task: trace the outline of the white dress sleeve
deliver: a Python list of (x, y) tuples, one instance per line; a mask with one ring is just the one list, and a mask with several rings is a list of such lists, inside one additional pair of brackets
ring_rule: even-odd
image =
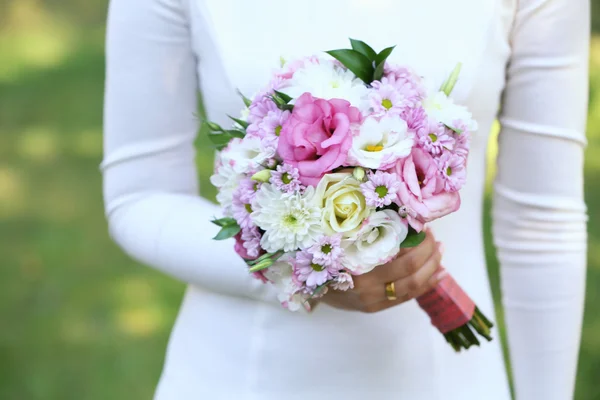
[(501, 266), (502, 292), (514, 382), (517, 400), (567, 400), (573, 397), (583, 311), (586, 267), (586, 209), (583, 197), (583, 161), (588, 91), (587, 78), (590, 13), (588, 0), (520, 0), (511, 37), (512, 55), (507, 72), (507, 80), (500, 119), (498, 171), (495, 186), (493, 213), (495, 242)]
[(198, 125), (195, 115), (197, 111), (197, 63), (192, 48), (186, 12), (178, 0), (114, 0), (110, 3), (107, 33), (107, 64), (104, 129), (105, 151), (103, 164), (105, 206), (111, 236), (132, 257), (185, 282), (228, 295), (242, 296), (271, 301), (275, 299), (273, 289), (250, 277), (244, 263), (234, 251), (232, 240), (212, 241), (219, 228), (210, 223), (211, 217), (219, 215), (219, 208), (199, 195), (194, 146)]

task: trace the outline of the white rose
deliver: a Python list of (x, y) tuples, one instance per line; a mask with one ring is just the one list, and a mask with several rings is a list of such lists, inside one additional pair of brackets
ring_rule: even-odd
[(412, 134), (408, 132), (408, 128), (406, 122), (398, 116), (386, 116), (378, 120), (373, 117), (367, 117), (360, 127), (359, 134), (353, 137), (352, 146), (349, 152), (348, 158), (350, 164), (359, 165), (366, 168), (379, 169), (385, 169), (390, 168), (395, 164), (398, 159), (406, 157), (409, 155), (414, 145), (414, 138)]
[(272, 146), (266, 145), (259, 138), (251, 136), (247, 136), (243, 139), (237, 138), (232, 139), (225, 150), (221, 154), (221, 159), (224, 164), (230, 164), (236, 173), (246, 173), (258, 167), (268, 159), (275, 156), (276, 148)]
[(454, 103), (453, 99), (449, 97), (444, 93), (440, 91), (430, 92), (424, 101), (423, 106), (428, 116), (432, 117), (438, 121), (451, 128), (457, 129), (459, 127), (455, 126), (455, 121), (460, 121), (466, 124), (468, 130), (472, 132), (477, 130), (478, 126), (475, 120), (473, 120), (472, 115), (466, 107)]
[(408, 228), (402, 221), (399, 215), (395, 212), (391, 210), (376, 211), (371, 214), (355, 237), (346, 239), (342, 242), (345, 256), (343, 264), (347, 268), (352, 272), (356, 274), (363, 274), (368, 272), (377, 266), (384, 264), (392, 258), (399, 252), (401, 243), (406, 237), (408, 233)]
[(341, 173), (326, 174), (317, 185), (315, 195), (315, 200), (319, 206), (323, 208), (322, 221), (323, 228), (326, 234), (331, 235), (341, 233), (345, 237), (349, 237), (355, 234), (359, 229), (364, 219), (369, 215), (371, 210), (366, 204), (365, 198), (360, 189), (360, 182), (353, 178), (352, 173), (339, 172)]

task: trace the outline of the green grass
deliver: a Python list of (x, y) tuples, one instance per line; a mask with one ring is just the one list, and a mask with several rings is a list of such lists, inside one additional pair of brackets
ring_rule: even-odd
[[(106, 1), (74, 0), (9, 0), (0, 5), (0, 400), (61, 400), (150, 399), (159, 376), (167, 338), (181, 299), (183, 285), (128, 259), (108, 238), (102, 209), (101, 180), (98, 168), (101, 158), (101, 115), (103, 80), (103, 28)], [(590, 219), (590, 243), (587, 305), (576, 399), (591, 400), (600, 398), (600, 388), (596, 383), (600, 370), (600, 289), (600, 130), (600, 39), (594, 42), (586, 188)], [(488, 233), (487, 247), (494, 292), (498, 300), (498, 273)], [(200, 166), (205, 195), (214, 195), (207, 183), (210, 163)], [(211, 154), (201, 137), (198, 144), (206, 161)], [(595, 12), (596, 20), (600, 22), (600, 12)], [(486, 213), (486, 225), (489, 229), (489, 217)]]

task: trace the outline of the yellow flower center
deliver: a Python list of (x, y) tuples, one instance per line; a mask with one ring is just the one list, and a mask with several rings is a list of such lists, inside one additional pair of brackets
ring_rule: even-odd
[(281, 179), (284, 184), (288, 184), (293, 180), (287, 172), (282, 174)]
[(323, 271), (325, 267), (314, 263), (312, 263), (311, 266), (312, 269), (317, 272)]
[(392, 100), (387, 99), (383, 99), (381, 105), (387, 110), (389, 110), (393, 105), (391, 101)]
[(248, 213), (252, 213), (252, 209), (250, 204), (245, 204), (245, 208)]
[(381, 145), (367, 145), (365, 148), (366, 151), (371, 152), (379, 152), (383, 150), (385, 148)]
[(435, 143), (438, 139), (437, 135), (433, 133), (430, 133), (429, 136), (432, 142)]
[(282, 126), (280, 125), (276, 127), (275, 130), (275, 134), (276, 136), (280, 136), (281, 130), (282, 130)]
[(451, 167), (447, 167), (446, 172), (446, 173), (449, 177), (452, 173), (452, 171)]
[(331, 252), (332, 248), (330, 244), (326, 244), (321, 247), (321, 251), (325, 254), (329, 254)]
[(379, 186), (375, 188), (375, 192), (377, 193), (380, 198), (384, 198), (388, 193), (388, 190), (386, 186)]

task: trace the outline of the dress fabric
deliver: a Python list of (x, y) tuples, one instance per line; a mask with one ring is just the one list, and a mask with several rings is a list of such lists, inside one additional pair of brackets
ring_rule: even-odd
[(431, 225), (437, 238), (446, 244), (443, 264), (489, 317), (495, 314), (485, 262), (482, 225), (488, 134), (495, 119), (500, 121), (498, 168), (493, 199), (494, 238), (501, 266), (502, 298), (517, 400), (568, 400), (573, 396), (583, 308), (586, 259), (586, 210), (583, 198), (583, 150), (585, 143), (589, 22), (589, 0), (305, 0), (294, 2), (255, 0), (112, 0), (109, 10), (105, 110), (105, 157), (102, 164), (106, 210), (111, 236), (132, 257), (189, 284), (167, 350), (165, 363), (155, 400), (220, 399), (309, 399), (508, 400), (510, 393), (499, 339), (456, 355), (414, 301), (373, 315), (341, 311), (322, 304), (312, 313), (292, 313), (281, 308), (271, 287), (249, 277), (241, 259), (234, 253), (232, 241), (211, 241), (218, 228), (208, 221), (219, 212), (219, 207), (199, 196), (194, 141), (198, 131), (197, 98), (200, 91), (210, 119), (226, 125), (228, 114), (236, 116), (243, 105), (235, 90), (251, 95), (263, 86), (282, 55), (288, 59), (348, 46), (348, 37), (362, 39), (377, 49), (397, 45), (389, 60), (410, 66), (439, 84), (460, 60), (464, 70), (452, 96), (470, 108), (480, 127), (473, 137), (461, 210)]

